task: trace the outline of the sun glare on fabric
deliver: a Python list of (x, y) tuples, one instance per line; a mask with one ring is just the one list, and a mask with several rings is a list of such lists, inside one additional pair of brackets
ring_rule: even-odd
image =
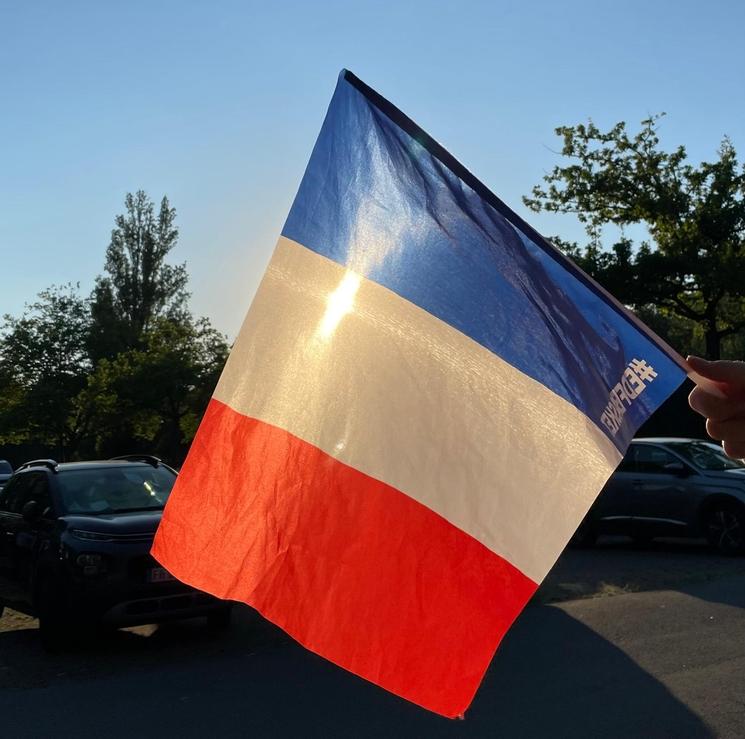
[(327, 307), (318, 329), (319, 336), (324, 339), (329, 339), (336, 329), (343, 317), (351, 311), (354, 305), (355, 296), (361, 283), (361, 277), (356, 273), (348, 271), (336, 289), (330, 293), (327, 299)]

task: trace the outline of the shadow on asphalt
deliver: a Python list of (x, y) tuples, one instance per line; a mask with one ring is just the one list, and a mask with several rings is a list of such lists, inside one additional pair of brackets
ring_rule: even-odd
[(745, 574), (745, 556), (728, 557), (717, 553), (702, 540), (688, 539), (660, 539), (641, 545), (626, 537), (601, 537), (596, 547), (585, 549), (566, 549), (537, 592), (535, 602), (548, 603), (584, 597), (615, 595), (623, 593), (657, 590), (683, 590), (690, 585)]
[(0, 633), (0, 709), (5, 733), (12, 736), (142, 736), (375, 737), (626, 737), (712, 736), (702, 721), (621, 651), (555, 606), (528, 607), (505, 639), (465, 720), (452, 721), (433, 715), (351, 675), (299, 647), (249, 609), (239, 609), (234, 627), (221, 636), (210, 634), (199, 622), (175, 624), (146, 637), (122, 632), (95, 639), (62, 655), (47, 656), (40, 648), (33, 629)]
[[(677, 589), (682, 593), (712, 603), (720, 603), (734, 608), (745, 609), (745, 582), (740, 578), (732, 578), (728, 579), (714, 579), (701, 585), (683, 585)], [(742, 569), (739, 574), (745, 574)]]

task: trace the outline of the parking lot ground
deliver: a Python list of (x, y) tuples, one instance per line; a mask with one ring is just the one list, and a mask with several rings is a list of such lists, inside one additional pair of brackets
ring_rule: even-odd
[(423, 711), (339, 669), (298, 646), (247, 607), (238, 609), (235, 626), (223, 634), (210, 633), (199, 620), (95, 636), (60, 655), (46, 655), (39, 645), (33, 621), (11, 614), (2, 619), (0, 635), (0, 712), (7, 735), (16, 737), (161, 736), (264, 736), (375, 737), (379, 736), (464, 737), (740, 737), (745, 735), (745, 560), (720, 558), (698, 543), (663, 542), (643, 549), (611, 539), (595, 550), (566, 552), (536, 599), (530, 604), (504, 640), (464, 721), (449, 721)]
[(600, 538), (597, 546), (587, 550), (567, 548), (545, 580), (536, 595), (537, 602), (548, 603), (587, 597), (602, 597), (624, 593), (654, 590), (675, 589), (686, 585), (706, 582), (729, 576), (745, 575), (745, 557), (722, 556), (711, 549), (704, 540), (673, 538), (656, 540), (644, 545), (637, 544), (627, 537), (604, 537)]

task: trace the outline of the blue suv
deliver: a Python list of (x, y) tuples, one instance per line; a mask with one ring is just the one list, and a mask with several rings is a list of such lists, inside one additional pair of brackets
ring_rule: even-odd
[(70, 632), (83, 626), (109, 625), (119, 627), (204, 615), (213, 626), (226, 626), (230, 617), (230, 604), (196, 590), (176, 580), (150, 556), (149, 551), (167, 499), (177, 476), (174, 470), (153, 456), (131, 456), (104, 461), (59, 464), (52, 460), (38, 460), (21, 465), (0, 493), (0, 615), (6, 606), (39, 618), (42, 643), (52, 650), (62, 645)]

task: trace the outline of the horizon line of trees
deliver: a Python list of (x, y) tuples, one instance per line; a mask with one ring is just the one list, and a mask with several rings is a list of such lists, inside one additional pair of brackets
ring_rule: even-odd
[(227, 357), (227, 338), (212, 327), (207, 318), (195, 318), (188, 309), (188, 276), (184, 264), (173, 265), (165, 260), (178, 241), (175, 210), (164, 196), (158, 208), (143, 190), (125, 196), (125, 213), (117, 215), (105, 256), (104, 273), (97, 278), (91, 295), (83, 296), (77, 284), (51, 286), (41, 292), (19, 317), (5, 315), (0, 330), (0, 455), (24, 457), (42, 454), (63, 461), (140, 452), (152, 453), (178, 465), (185, 455)]

